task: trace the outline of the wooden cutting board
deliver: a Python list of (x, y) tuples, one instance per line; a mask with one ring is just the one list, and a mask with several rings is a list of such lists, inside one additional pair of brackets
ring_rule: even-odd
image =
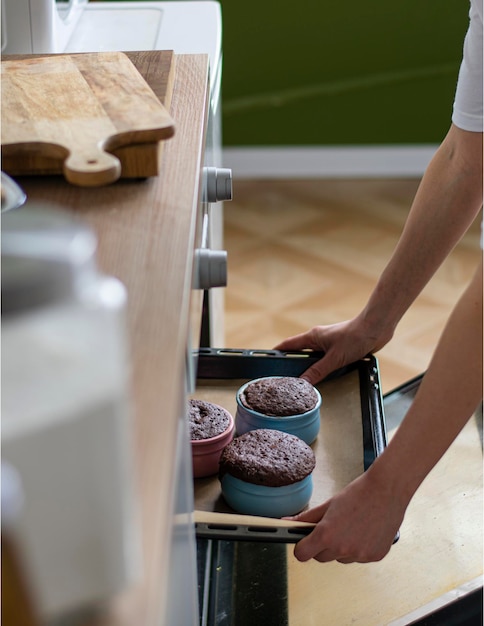
[[(1, 62), (2, 80), (2, 169), (11, 174), (55, 173), (61, 163), (65, 178), (72, 184), (83, 186), (99, 186), (114, 182), (122, 175), (121, 159), (113, 153), (126, 151), (131, 146), (153, 146), (174, 134), (174, 121), (125, 53), (117, 52), (47, 56), (7, 60)], [(153, 175), (157, 170), (157, 163), (147, 162), (146, 175)], [(156, 161), (157, 150), (150, 150), (145, 153)]]

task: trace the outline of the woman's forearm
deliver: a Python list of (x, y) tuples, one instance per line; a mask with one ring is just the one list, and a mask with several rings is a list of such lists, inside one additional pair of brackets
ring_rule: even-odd
[(418, 392), (406, 416), (383, 454), (370, 469), (378, 477), (384, 477), (392, 486), (395, 493), (402, 494), (403, 499), (409, 501), (425, 477), (438, 461), (471, 416), (482, 399), (483, 370), (482, 335), (482, 262), (473, 279), (456, 306), (446, 326)]
[(392, 256), (362, 311), (350, 320), (326, 326), (316, 326), (307, 331), (285, 339), (274, 347), (281, 350), (294, 350), (309, 349), (322, 351), (325, 356), (304, 372), (303, 377), (313, 384), (323, 379), (333, 371), (382, 348), (391, 340), (397, 324), (449, 253), (477, 216), (482, 205), (482, 133), (464, 131), (453, 126), (426, 171), (414, 201), (403, 232)]
[(482, 133), (471, 133), (452, 127), (429, 165), (421, 182), (399, 242), (385, 270), (382, 274), (365, 308), (359, 317), (361, 322), (370, 329), (377, 328), (391, 335), (403, 315), (476, 217), (482, 205)]

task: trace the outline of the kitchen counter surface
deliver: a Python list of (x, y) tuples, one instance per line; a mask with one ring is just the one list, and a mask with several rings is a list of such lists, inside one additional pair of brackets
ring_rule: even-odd
[[(176, 123), (175, 136), (163, 143), (160, 175), (146, 179), (122, 180), (106, 187), (82, 188), (69, 185), (60, 176), (28, 177), (17, 179), (32, 201), (51, 202), (74, 212), (94, 228), (99, 239), (98, 260), (101, 270), (120, 279), (127, 286), (128, 296), (127, 318), (132, 360), (138, 494), (140, 503), (142, 534), (143, 574), (140, 582), (112, 601), (100, 615), (88, 623), (92, 626), (150, 625), (163, 623), (169, 575), (169, 552), (173, 517), (177, 420), (184, 410), (185, 379), (193, 255), (206, 125), (208, 90), (208, 56), (198, 55), (174, 55), (173, 88), (169, 110)], [(140, 52), (129, 55), (155, 92), (167, 87), (160, 84), (159, 63), (163, 52)]]

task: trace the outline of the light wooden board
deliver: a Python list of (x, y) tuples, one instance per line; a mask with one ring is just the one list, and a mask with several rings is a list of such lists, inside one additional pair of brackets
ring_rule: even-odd
[(13, 175), (21, 173), (41, 173), (52, 168), (52, 163), (62, 163), (64, 175), (69, 182), (82, 186), (97, 186), (111, 183), (120, 177), (122, 169), (120, 159), (112, 153), (127, 146), (146, 144), (152, 147), (148, 153), (149, 171), (153, 173), (153, 163), (157, 166), (157, 154), (153, 147), (161, 140), (171, 137), (174, 133), (174, 122), (164, 106), (127, 56), (120, 52), (56, 55), (2, 61), (2, 147), (3, 169)]

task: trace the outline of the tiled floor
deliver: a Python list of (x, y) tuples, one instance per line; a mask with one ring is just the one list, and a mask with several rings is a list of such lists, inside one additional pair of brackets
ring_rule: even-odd
[[(364, 304), (397, 241), (418, 185), (418, 180), (287, 180), (261, 181), (234, 181), (234, 201), (225, 204), (225, 247), (228, 251), (229, 281), (225, 294), (225, 347), (269, 349), (285, 337), (305, 330), (314, 325), (340, 321), (354, 315)], [(481, 253), (479, 245), (480, 219), (478, 219), (402, 320), (393, 339), (379, 354), (383, 393), (425, 371), (433, 349), (452, 307), (472, 274)]]

